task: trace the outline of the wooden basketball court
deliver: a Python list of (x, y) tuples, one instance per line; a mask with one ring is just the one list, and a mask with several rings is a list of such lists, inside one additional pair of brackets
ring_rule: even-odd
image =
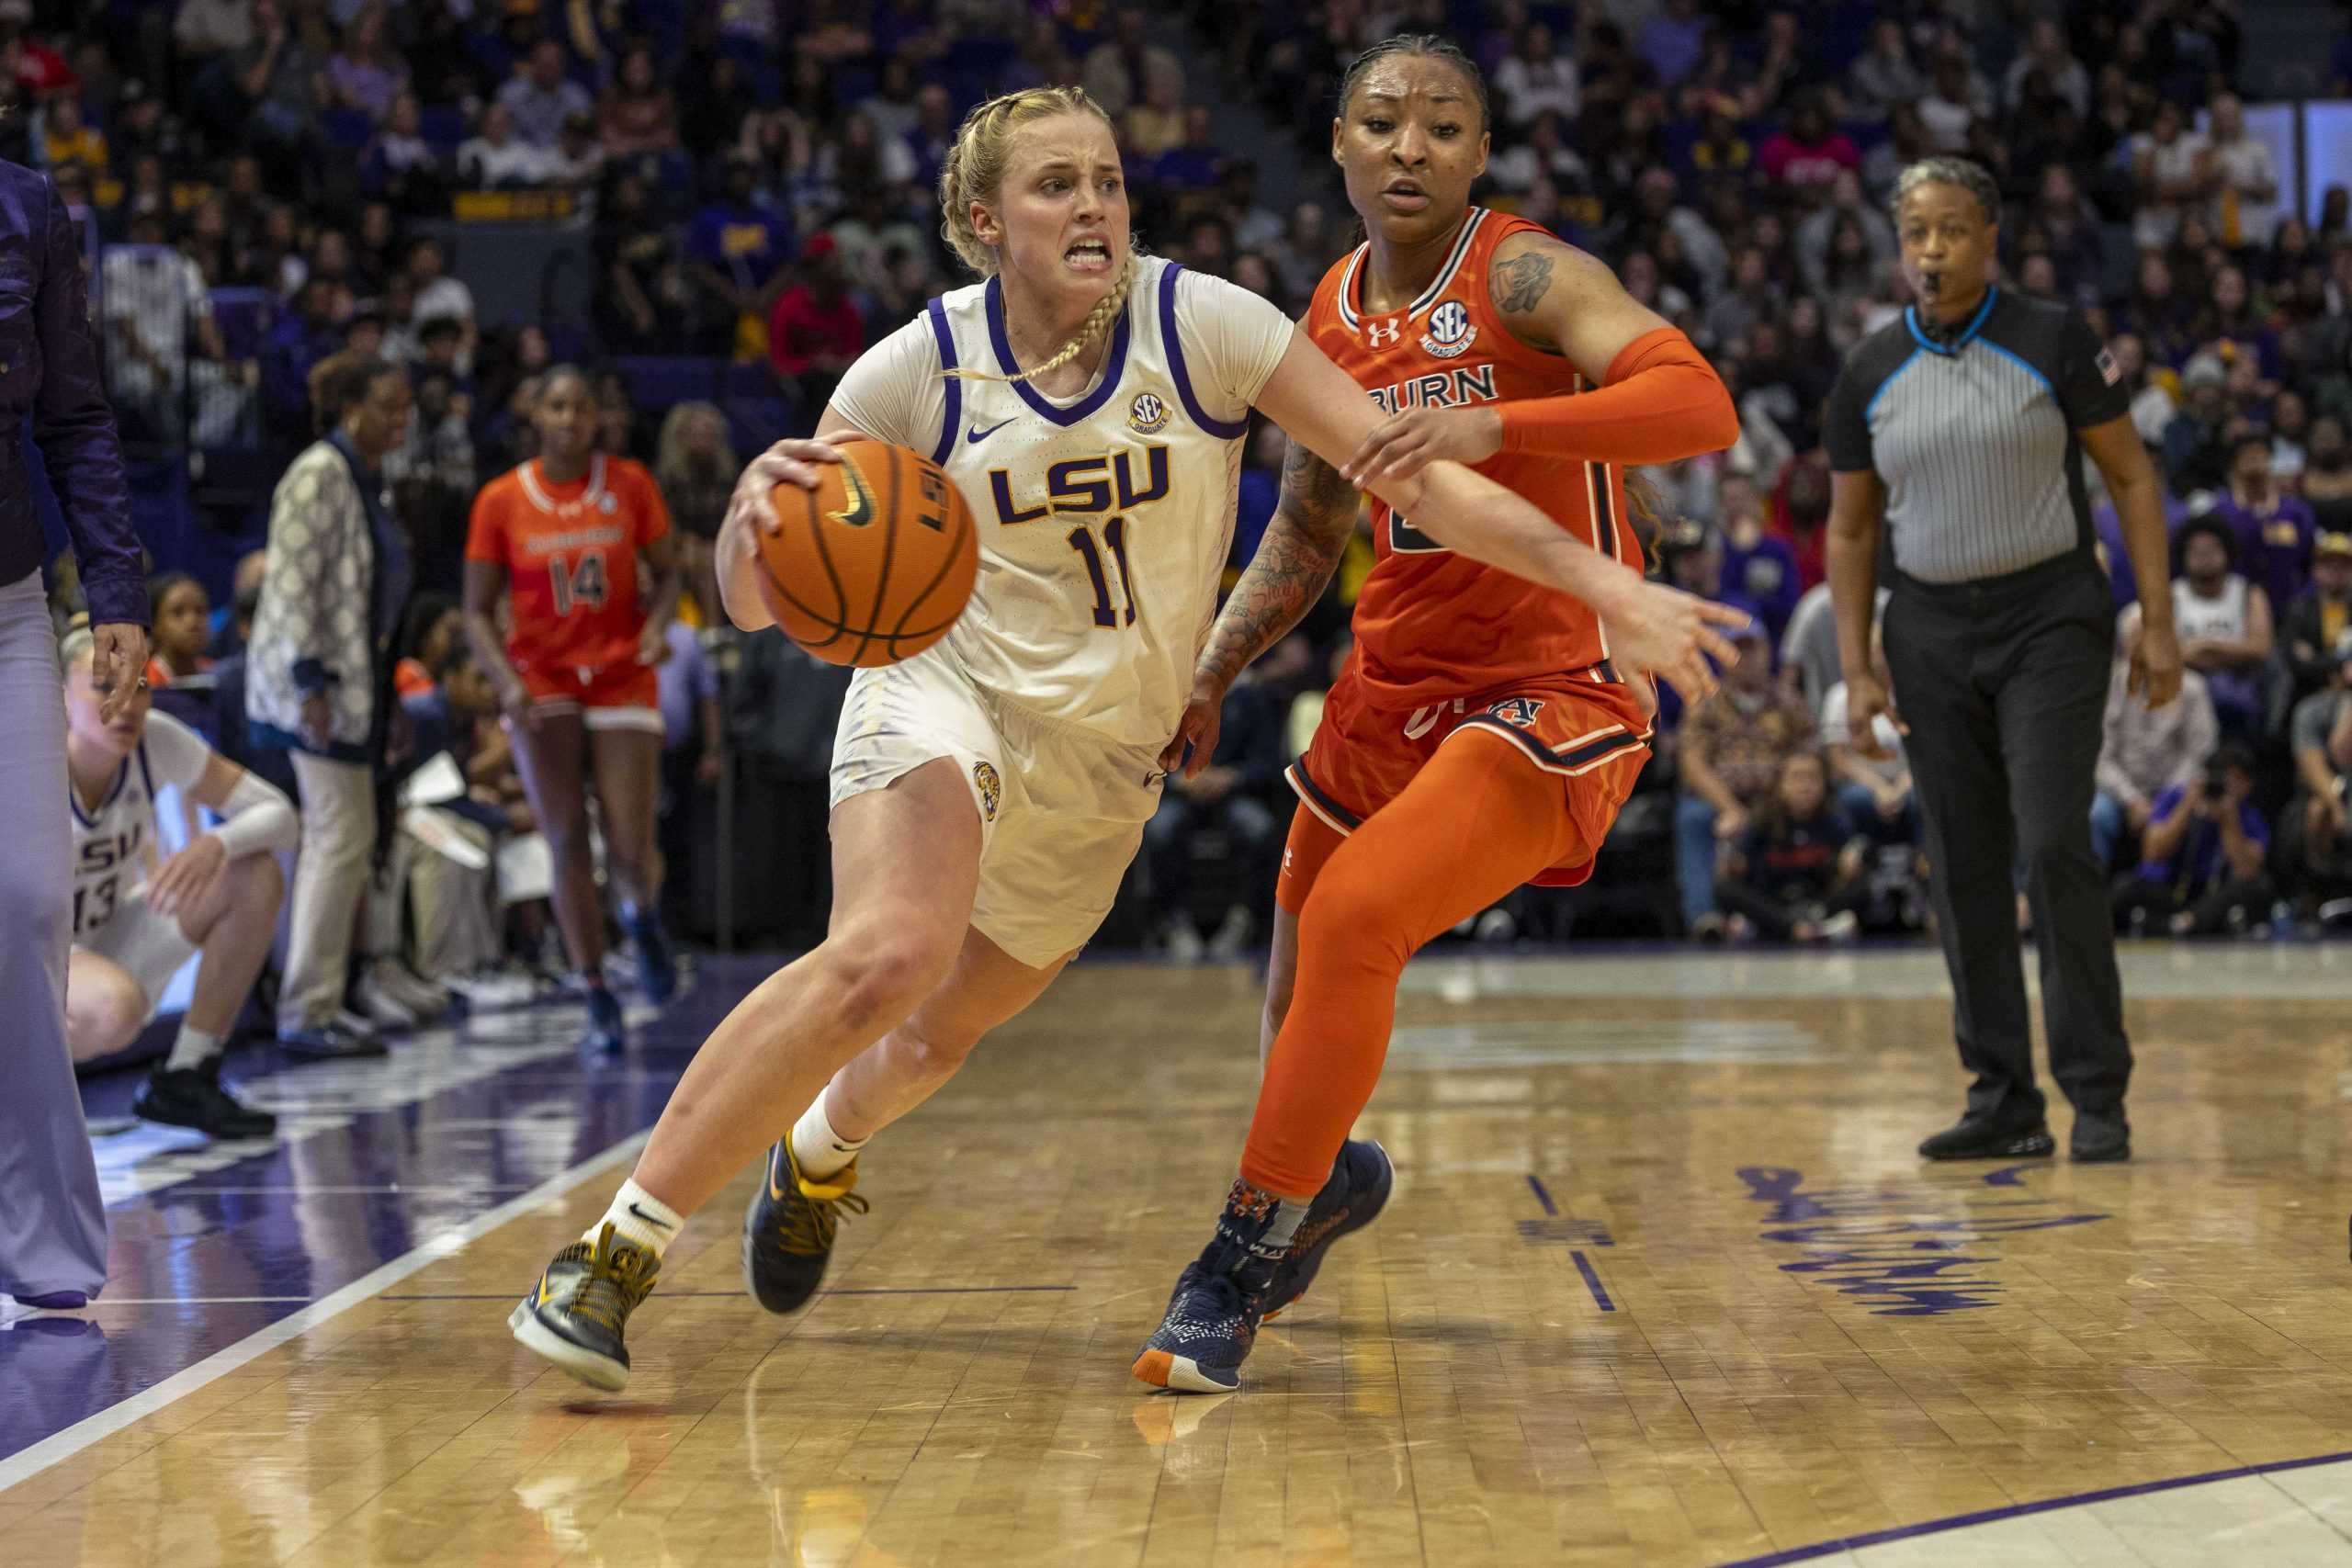
[(288, 1069), (254, 1082), (255, 1098), (294, 1114), (272, 1151), (110, 1150), (118, 1269), (107, 1301), (77, 1314), (0, 1314), (0, 1519), (15, 1561), (50, 1564), (1586, 1563), (2352, 1563), (2352, 949), (2243, 945), (2130, 952), (2136, 1163), (1923, 1166), (1911, 1150), (1961, 1100), (1941, 968), (1932, 952), (1425, 961), (1411, 969), (1386, 1080), (1364, 1124), (1396, 1157), (1400, 1192), (1381, 1224), (1335, 1252), (1311, 1296), (1263, 1335), (1240, 1395), (1193, 1399), (1148, 1392), (1125, 1370), (1231, 1175), (1254, 1085), (1258, 980), (1249, 969), (1086, 964), (864, 1162), (872, 1214), (848, 1220), (828, 1293), (797, 1319), (770, 1319), (740, 1289), (737, 1224), (750, 1178), (690, 1225), (630, 1334), (637, 1371), (626, 1397), (597, 1397), (518, 1350), (502, 1320), (550, 1250), (598, 1213), (703, 1026), (760, 971), (720, 962), (623, 1066), (581, 1064), (567, 1013), (526, 1013), (405, 1046), (388, 1065)]

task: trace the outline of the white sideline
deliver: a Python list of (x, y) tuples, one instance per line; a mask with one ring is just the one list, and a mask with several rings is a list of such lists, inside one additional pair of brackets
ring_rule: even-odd
[[(27, 1480), (381, 1292), (434, 1262), (452, 1255), (506, 1223), (634, 1156), (650, 1134), (639, 1134), (459, 1226), (438, 1235), (310, 1305), (152, 1386), (0, 1461), (0, 1493)], [(495, 1319), (485, 1318), (484, 1334), (492, 1333)]]

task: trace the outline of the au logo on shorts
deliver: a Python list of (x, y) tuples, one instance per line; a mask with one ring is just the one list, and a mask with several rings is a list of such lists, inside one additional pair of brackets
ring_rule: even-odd
[(1430, 316), (1430, 330), (1421, 336), (1420, 344), (1426, 352), (1435, 356), (1451, 358), (1464, 353), (1475, 341), (1477, 329), (1470, 322), (1466, 306), (1459, 299), (1447, 299), (1436, 307)]
[(1544, 704), (1541, 700), (1523, 697), (1510, 697), (1492, 705), (1487, 712), (1506, 723), (1521, 728), (1532, 728)]
[(1170, 418), (1168, 407), (1159, 397), (1149, 392), (1140, 392), (1133, 399), (1127, 419), (1130, 428), (1140, 434), (1154, 434), (1166, 425)]
[(982, 760), (973, 765), (973, 781), (980, 797), (985, 820), (992, 823), (998, 813), (1001, 797), (1001, 782), (997, 772), (991, 763)]

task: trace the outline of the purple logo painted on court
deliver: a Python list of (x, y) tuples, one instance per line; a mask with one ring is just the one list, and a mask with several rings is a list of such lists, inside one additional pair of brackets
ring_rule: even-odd
[[(1802, 1172), (1780, 1168), (1744, 1168), (1737, 1172), (1753, 1201), (1770, 1205), (1759, 1240), (1800, 1249), (1798, 1259), (1781, 1264), (1782, 1270), (1807, 1276), (1871, 1304), (1874, 1315), (1934, 1315), (1995, 1305), (2006, 1287), (1987, 1272), (2001, 1258), (1989, 1250), (2004, 1235), (2075, 1226), (2107, 1219), (2104, 1213), (2064, 1213), (2053, 1200), (2031, 1196), (1978, 1196), (1974, 1190), (1917, 1183), (1805, 1189)], [(2019, 1168), (2010, 1167), (1985, 1175), (1982, 1185), (2015, 1193), (2024, 1189)]]

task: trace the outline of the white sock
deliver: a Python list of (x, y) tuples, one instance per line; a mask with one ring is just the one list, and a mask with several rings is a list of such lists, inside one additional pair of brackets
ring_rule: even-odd
[(871, 1138), (845, 1139), (836, 1133), (825, 1112), (827, 1091), (822, 1091), (797, 1121), (790, 1134), (791, 1151), (803, 1177), (818, 1182), (847, 1168)]
[(590, 1227), (583, 1238), (594, 1245), (605, 1224), (613, 1224), (618, 1235), (651, 1252), (658, 1261), (679, 1233), (684, 1218), (631, 1179), (628, 1180), (616, 1193), (605, 1213)]
[(164, 1065), (166, 1069), (175, 1071), (201, 1067), (221, 1053), (223, 1046), (222, 1034), (200, 1031), (184, 1021)]

